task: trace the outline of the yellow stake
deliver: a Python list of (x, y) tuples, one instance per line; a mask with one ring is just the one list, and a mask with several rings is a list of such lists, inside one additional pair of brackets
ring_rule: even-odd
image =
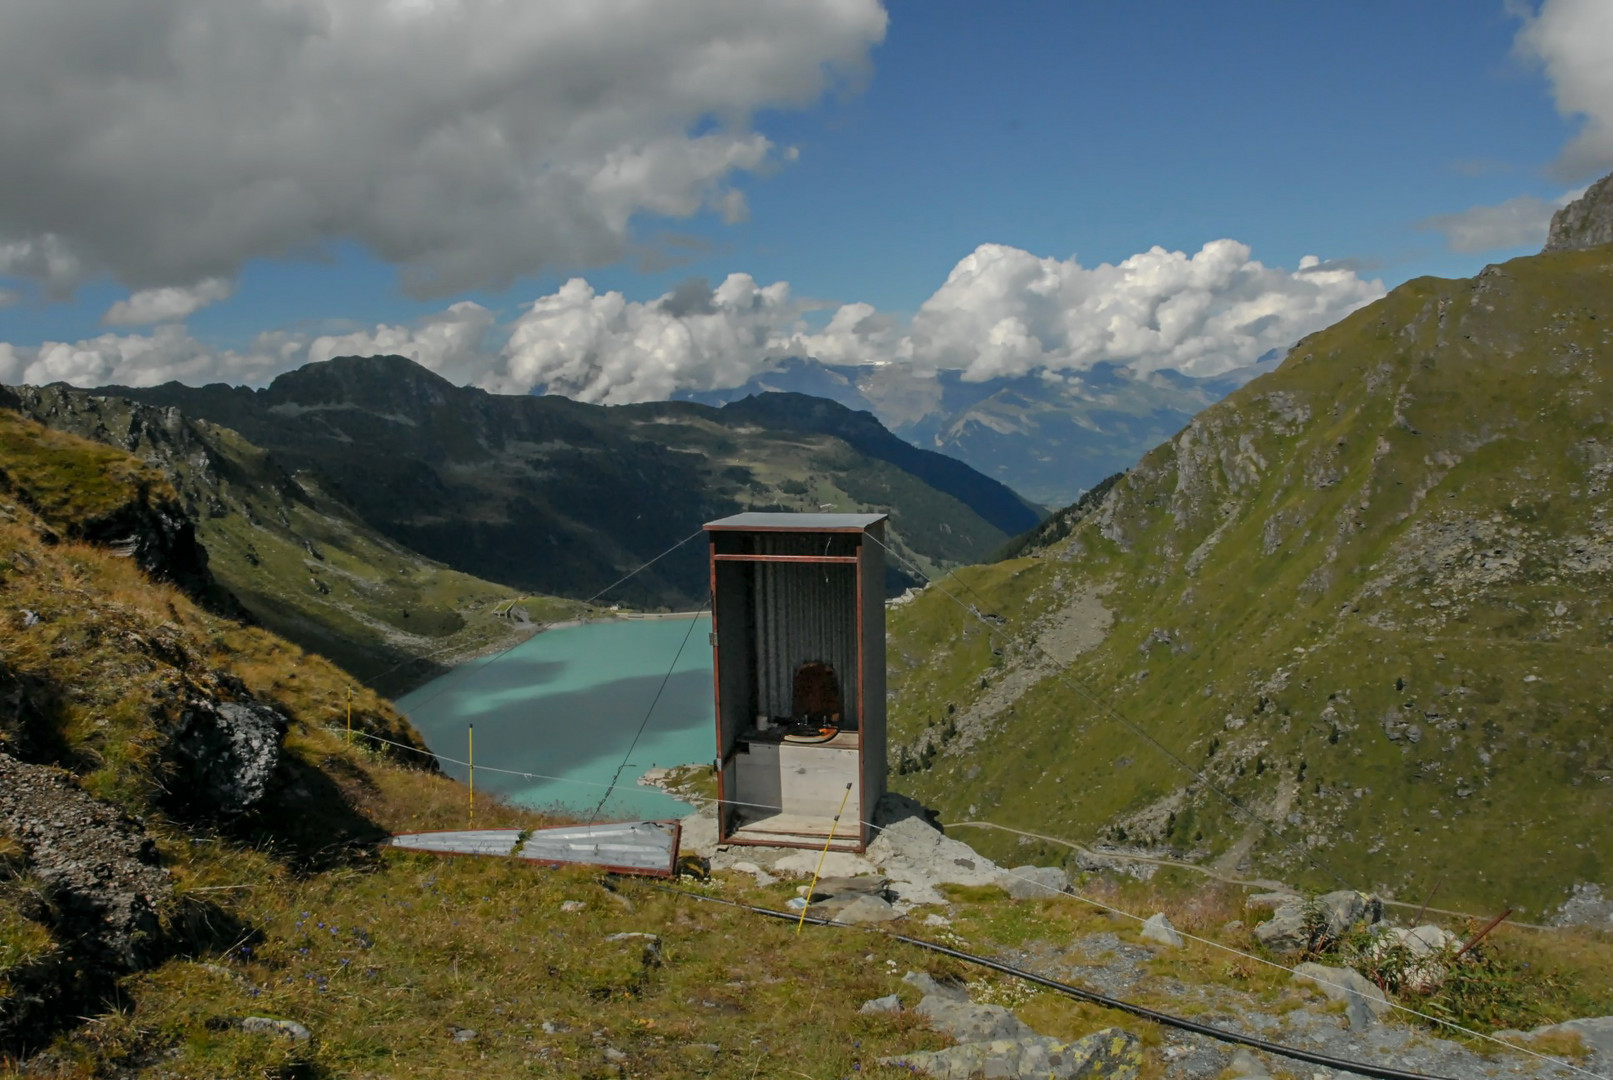
[(469, 724), (468, 729), (468, 756), (469, 778), (469, 801), (470, 813), (472, 824), (474, 819), (474, 724)]
[(848, 800), (853, 785), (848, 781), (841, 805), (831, 824), (831, 828), (816, 868), (803, 905), (797, 927), (796, 934), (800, 933), (803, 926), (807, 908), (810, 904), (822, 867), (835, 834), (835, 830)]

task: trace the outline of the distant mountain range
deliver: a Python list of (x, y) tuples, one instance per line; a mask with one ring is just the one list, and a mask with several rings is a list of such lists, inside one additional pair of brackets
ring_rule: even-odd
[[(274, 470), (312, 478), (307, 485), (342, 505), (386, 542), (467, 574), (519, 590), (576, 598), (591, 595), (693, 533), (707, 520), (748, 509), (878, 511), (891, 513), (894, 544), (920, 566), (943, 567), (982, 560), (1041, 519), (1041, 512), (1001, 483), (939, 453), (913, 448), (865, 417), (832, 402), (766, 395), (719, 408), (681, 401), (603, 408), (557, 397), (503, 396), (457, 386), (402, 356), (338, 358), (285, 373), (264, 389), (224, 386), (105, 387), (88, 393), (166, 409), (231, 430), (275, 461)], [(641, 606), (691, 605), (704, 599), (706, 575), (702, 545), (691, 544), (622, 584), (608, 599)], [(889, 587), (906, 583), (896, 572)]]
[(1256, 363), (1214, 378), (1193, 378), (1170, 370), (1139, 374), (1123, 366), (1102, 363), (1082, 372), (1059, 376), (1040, 374), (966, 382), (958, 371), (920, 372), (905, 364), (833, 365), (806, 358), (789, 358), (733, 389), (681, 393), (678, 398), (718, 406), (770, 391), (812, 395), (870, 413), (891, 432), (918, 446), (950, 455), (1045, 507), (1065, 507), (1106, 477), (1134, 465), (1146, 451), (1178, 432), (1192, 417), (1249, 380), (1275, 367), (1281, 356), (1273, 352)]

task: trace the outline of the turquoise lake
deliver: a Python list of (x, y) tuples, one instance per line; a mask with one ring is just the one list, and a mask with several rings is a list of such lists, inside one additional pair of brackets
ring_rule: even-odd
[[(467, 760), (468, 726), (473, 724), (477, 790), (495, 792), (523, 806), (591, 812), (607, 790), (641, 723), (645, 728), (601, 813), (602, 818), (683, 816), (692, 808), (660, 791), (637, 785), (638, 778), (649, 768), (711, 761), (715, 750), (710, 618), (700, 617), (613, 621), (547, 630), (501, 656), (467, 663), (396, 701), (439, 758)], [(444, 772), (463, 782), (469, 770), (443, 760)]]

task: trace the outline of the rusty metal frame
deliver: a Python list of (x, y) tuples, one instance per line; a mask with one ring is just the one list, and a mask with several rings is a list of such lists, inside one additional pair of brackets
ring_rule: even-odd
[[(721, 670), (717, 603), (717, 565), (722, 562), (837, 564), (855, 566), (855, 620), (857, 648), (857, 700), (859, 715), (866, 706), (865, 666), (867, 662), (863, 642), (865, 632), (863, 586), (867, 526), (842, 527), (778, 526), (719, 526), (709, 524), (704, 528), (710, 538), (711, 641), (713, 650), (714, 709), (719, 748), (717, 763), (717, 826), (719, 843), (747, 846), (802, 846), (795, 844), (775, 844), (766, 840), (745, 838), (729, 832), (726, 818), (728, 805), (725, 770), (737, 751), (721, 752), (722, 720)], [(716, 534), (727, 532), (762, 532), (857, 535), (865, 538), (857, 543), (857, 554), (849, 556), (742, 554), (717, 553)], [(859, 805), (855, 833), (847, 836), (847, 840), (855, 838), (855, 846), (843, 847), (838, 834), (830, 843), (830, 849), (863, 853), (867, 846), (866, 822), (870, 816), (862, 774), (863, 748), (857, 749)]]
[(800, 555), (745, 554), (713, 553), (712, 557), (715, 561), (730, 562), (762, 562), (850, 564), (860, 562), (860, 556), (824, 556)]

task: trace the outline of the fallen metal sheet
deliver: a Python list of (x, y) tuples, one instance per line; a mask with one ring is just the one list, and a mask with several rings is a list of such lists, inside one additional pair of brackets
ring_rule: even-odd
[(674, 877), (682, 827), (677, 821), (639, 821), (547, 828), (532, 830), (516, 850), (523, 831), (512, 829), (449, 831), (393, 835), (389, 842), (393, 848), (442, 854), (516, 856), (537, 863), (588, 865), (619, 872)]
[(391, 846), (411, 850), (436, 853), (507, 856), (513, 854), (522, 832), (516, 829), (491, 829), (487, 830), (445, 831), (394, 835), (390, 841)]
[(517, 854), (521, 858), (538, 862), (594, 865), (617, 871), (668, 877), (675, 876), (681, 826), (677, 821), (638, 821), (535, 829)]

